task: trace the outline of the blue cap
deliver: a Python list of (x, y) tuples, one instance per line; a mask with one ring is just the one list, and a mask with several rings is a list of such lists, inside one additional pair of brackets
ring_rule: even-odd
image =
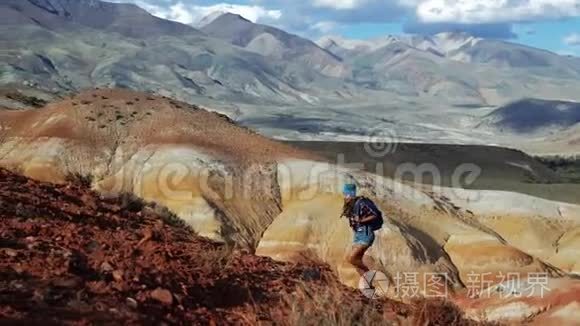
[(343, 187), (343, 195), (346, 197), (356, 197), (357, 191), (357, 189), (356, 184), (354, 184), (348, 183), (350, 184), (345, 184)]

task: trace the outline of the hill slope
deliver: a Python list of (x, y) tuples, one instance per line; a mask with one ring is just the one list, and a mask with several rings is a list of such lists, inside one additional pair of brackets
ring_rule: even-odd
[(2, 89), (18, 91), (47, 101), (96, 87), (124, 88), (167, 96), (191, 103), (202, 104), (228, 114), (233, 118), (272, 136), (296, 139), (368, 139), (369, 130), (386, 128), (408, 141), (481, 144), (491, 143), (518, 147), (529, 140), (518, 135), (502, 135), (473, 127), (493, 109), (523, 98), (536, 97), (552, 100), (580, 100), (580, 60), (512, 43), (483, 39), (460, 33), (445, 33), (433, 36), (391, 36), (367, 42), (330, 38), (319, 46), (308, 40), (273, 27), (255, 24), (232, 14), (221, 15), (205, 26), (203, 32), (189, 26), (158, 18), (135, 6), (94, 0), (8, 0), (0, 3), (0, 72), (0, 107), (23, 109), (22, 103), (1, 97)]
[[(311, 102), (317, 99), (316, 92), (321, 99), (333, 93), (323, 90), (331, 85), (323, 75), (298, 64), (303, 62), (287, 57), (276, 59), (245, 50), (224, 41), (212, 38), (189, 26), (155, 17), (135, 5), (120, 4), (89, 0), (78, 1), (60, 0), (31, 0), (21, 1), (11, 0), (0, 3), (0, 23), (0, 40), (3, 45), (3, 51), (0, 55), (0, 69), (3, 73), (0, 84), (20, 88), (24, 85), (41, 89), (49, 93), (66, 93), (99, 86), (128, 88), (144, 91), (150, 91), (195, 102), (194, 98), (217, 99), (239, 102), (268, 103)], [(333, 57), (319, 48), (328, 58)], [(310, 88), (320, 90), (311, 94)]]
[[(264, 105), (260, 109), (272, 114), (280, 104), (324, 110), (329, 105), (380, 106), (390, 103), (405, 111), (414, 111), (418, 107), (432, 113), (455, 106), (474, 106), (501, 105), (525, 97), (535, 96), (556, 100), (562, 97), (580, 100), (576, 91), (580, 82), (580, 61), (552, 53), (515, 44), (481, 39), (458, 33), (447, 33), (434, 36), (386, 37), (372, 42), (329, 39), (319, 46), (311, 41), (270, 26), (255, 24), (233, 14), (224, 14), (203, 27), (203, 33), (189, 26), (158, 18), (133, 5), (103, 2), (96, 0), (8, 0), (0, 3), (0, 39), (4, 48), (0, 55), (1, 85), (35, 87), (49, 93), (69, 93), (92, 87), (121, 87), (167, 95), (194, 103), (218, 103), (223, 106), (243, 104)], [(414, 117), (413, 124), (425, 119)]]
[(484, 119), (483, 124), (505, 129), (517, 133), (531, 133), (545, 131), (549, 128), (551, 132), (560, 129), (565, 129), (574, 125), (580, 122), (580, 103), (575, 102), (555, 101), (536, 99), (524, 99), (499, 108), (493, 112)]
[[(232, 123), (227, 117), (169, 99), (123, 90), (101, 90), (86, 93), (51, 104), (41, 110), (16, 112), (0, 112), (2, 125), (0, 132), (0, 163), (42, 181), (61, 182), (76, 174), (90, 175), (98, 189), (106, 193), (133, 192), (144, 198), (165, 204), (194, 226), (202, 235), (221, 240), (235, 241), (253, 248), (261, 233), (280, 210), (280, 205), (276, 190), (274, 160), (284, 157), (310, 158), (314, 156), (285, 145), (277, 143)], [(254, 182), (244, 182), (249, 177)]]
[(512, 43), (479, 38), (463, 33), (443, 33), (432, 36), (411, 35), (407, 36), (388, 36), (366, 41), (327, 36), (318, 41), (319, 45), (340, 57), (352, 67), (354, 79), (357, 83), (380, 89), (388, 89), (402, 96), (431, 97), (457, 105), (495, 106), (524, 97), (539, 96), (550, 99), (569, 98), (577, 98), (571, 89), (567, 89), (567, 82), (576, 83), (580, 77), (580, 65), (577, 60), (546, 51)]
[[(322, 142), (318, 141), (298, 142), (293, 141), (288, 144), (320, 155), (334, 163), (355, 162), (369, 172), (390, 178), (420, 184), (450, 187), (464, 187), (470, 189), (505, 191), (520, 193), (556, 201), (580, 204), (580, 199), (576, 194), (580, 189), (580, 184), (571, 182), (559, 175), (537, 160), (523, 152), (506, 148), (488, 146), (427, 144), (376, 144), (385, 148), (392, 148), (393, 152), (377, 157), (367, 150), (368, 144), (357, 142)], [(474, 180), (468, 182), (457, 180), (457, 171), (463, 167), (476, 165), (480, 172)], [(553, 139), (551, 143), (546, 145), (546, 149), (551, 149), (557, 152), (561, 144), (570, 140), (566, 137), (562, 139)], [(434, 165), (437, 169), (421, 175), (412, 172)], [(568, 150), (573, 153), (571, 141)], [(344, 157), (344, 162), (340, 162), (337, 158)], [(409, 167), (402, 173), (401, 167)], [(568, 135), (566, 131), (561, 135)], [(577, 139), (580, 134), (575, 134)], [(572, 133), (568, 137), (572, 138)]]
[(475, 37), (466, 33), (454, 32), (446, 32), (430, 36), (417, 35), (391, 36), (383, 37), (366, 41), (362, 40), (351, 40), (334, 36), (325, 36), (317, 42), (320, 46), (340, 56), (347, 61), (359, 56), (371, 53), (394, 43), (401, 43), (425, 52), (454, 61), (476, 64), (485, 64), (489, 66), (514, 69), (523, 68), (535, 69), (548, 68), (542, 72), (577, 77), (580, 72), (580, 66), (575, 58), (561, 56), (551, 52), (514, 43)]
[[(383, 300), (373, 303), (359, 293), (340, 284), (327, 266), (314, 263), (286, 264), (236, 251), (197, 236), (170, 217), (170, 213), (132, 197), (105, 199), (82, 186), (69, 184), (61, 186), (37, 182), (0, 169), (0, 222), (2, 233), (0, 244), (0, 293), (8, 296), (0, 304), (0, 318), (7, 323), (69, 323), (82, 324), (105, 323), (139, 324), (146, 323), (176, 323), (253, 325), (258, 322), (287, 320), (289, 325), (305, 320), (328, 321), (331, 315), (346, 323), (357, 322), (368, 325), (389, 320), (395, 321), (420, 322), (428, 319), (435, 325), (457, 325), (476, 324), (463, 319), (460, 312), (452, 305), (436, 301), (415, 306)], [(419, 311), (427, 306), (427, 316)]]
[[(577, 299), (572, 295), (563, 300), (557, 298), (577, 288), (564, 275), (580, 271), (577, 248), (580, 207), (515, 193), (431, 187), (391, 179), (356, 168), (351, 169), (326, 162), (318, 156), (266, 138), (238, 126), (225, 117), (178, 101), (124, 90), (96, 90), (50, 104), (43, 108), (18, 112), (0, 112), (0, 165), (33, 178), (62, 184), (72, 180), (91, 186), (105, 197), (128, 193), (166, 206), (201, 235), (226, 244), (280, 260), (298, 262), (309, 256), (327, 263), (345, 284), (355, 286), (361, 277), (344, 259), (352, 240), (352, 232), (345, 221), (338, 218), (343, 200), (338, 190), (346, 178), (355, 178), (362, 192), (375, 200), (387, 218), (384, 228), (377, 232), (377, 242), (365, 258), (373, 268), (395, 275), (414, 272), (419, 279), (432, 275), (443, 275), (435, 290), (428, 283), (420, 284), (415, 296), (405, 298), (403, 283), (390, 288), (389, 297), (412, 302), (433, 290), (462, 298), (471, 271), (489, 275), (489, 285), (497, 285), (507, 273), (519, 273), (524, 278), (531, 273), (544, 273), (555, 289), (550, 298), (517, 302), (527, 308), (525, 316), (507, 316), (501, 309), (502, 299), (490, 304), (497, 318), (531, 318), (540, 311), (550, 311)], [(65, 209), (73, 220), (93, 205), (78, 203)], [(482, 306), (471, 307), (471, 316), (480, 316)], [(35, 213), (26, 205), (13, 208), (24, 213)], [(482, 283), (476, 290), (486, 290)], [(21, 191), (21, 185), (11, 191)]]
[(266, 25), (255, 24), (238, 15), (228, 14), (221, 15), (210, 23), (202, 27), (202, 31), (213, 37), (225, 40), (235, 45), (243, 47), (250, 51), (258, 53), (267, 57), (285, 60), (292, 62), (305, 64), (331, 77), (347, 77), (347, 67), (343, 65), (339, 58), (317, 46), (314, 42)]
[(156, 37), (162, 35), (202, 34), (189, 26), (155, 17), (144, 10), (133, 4), (119, 4), (90, 0), (4, 0), (0, 8), (0, 25), (32, 25), (41, 26), (50, 30), (69, 30), (78, 28), (82, 26), (104, 31), (118, 33), (126, 37), (145, 38)]

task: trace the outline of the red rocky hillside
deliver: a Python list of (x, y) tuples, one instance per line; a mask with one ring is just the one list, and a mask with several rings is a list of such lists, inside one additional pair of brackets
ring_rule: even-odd
[(288, 325), (329, 323), (364, 324), (392, 323), (397, 324), (461, 325), (469, 324), (452, 305), (440, 302), (425, 302), (409, 305), (386, 301), (366, 299), (356, 290), (343, 287), (327, 266), (315, 263), (286, 264), (227, 248), (197, 236), (166, 209), (128, 195), (115, 198), (104, 198), (78, 184), (56, 185), (38, 182), (0, 169), (0, 319), (7, 322), (74, 324), (136, 324), (164, 322), (170, 324), (253, 324), (270, 321)]

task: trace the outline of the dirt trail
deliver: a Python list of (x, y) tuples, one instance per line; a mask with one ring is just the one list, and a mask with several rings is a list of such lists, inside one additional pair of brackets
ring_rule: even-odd
[(0, 169), (0, 319), (8, 322), (90, 324), (95, 323), (138, 324), (164, 321), (171, 324), (255, 324), (261, 321), (287, 320), (289, 325), (318, 315), (322, 312), (341, 316), (342, 309), (351, 315), (342, 318), (360, 318), (361, 313), (377, 318), (405, 324), (431, 320), (431, 325), (469, 324), (453, 306), (438, 301), (408, 305), (382, 300), (369, 301), (357, 291), (343, 286), (326, 265), (311, 262), (294, 264), (276, 262), (271, 259), (230, 250), (194, 234), (169, 212), (159, 207), (147, 204), (134, 197), (105, 198), (79, 185), (56, 185), (38, 182)]

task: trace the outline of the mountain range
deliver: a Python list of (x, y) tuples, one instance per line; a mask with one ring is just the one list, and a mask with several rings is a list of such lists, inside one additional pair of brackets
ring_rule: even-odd
[[(473, 127), (481, 124), (492, 110), (525, 98), (580, 102), (580, 59), (504, 41), (478, 38), (464, 33), (443, 33), (432, 36), (404, 35), (361, 41), (328, 36), (314, 42), (274, 27), (256, 24), (232, 13), (209, 15), (197, 28), (153, 16), (135, 5), (109, 3), (93, 0), (5, 0), (0, 3), (0, 84), (6, 88), (42, 90), (51, 96), (74, 93), (86, 88), (119, 87), (155, 93), (211, 107), (263, 132), (296, 139), (295, 130), (283, 132), (286, 126), (278, 123), (281, 118), (291, 126), (303, 124), (302, 119), (337, 118), (310, 133), (308, 128), (297, 137), (318, 138), (339, 133), (357, 135), (377, 121), (396, 122), (397, 134), (406, 139), (432, 139), (437, 133), (441, 141), (468, 142), (483, 138), (483, 134), (472, 135)], [(347, 119), (342, 116), (354, 113), (354, 117)], [(556, 126), (565, 130), (568, 125)]]
[(450, 60), (475, 64), (489, 64), (496, 67), (515, 68), (549, 67), (555, 73), (554, 69), (561, 68), (572, 74), (579, 72), (578, 59), (570, 56), (561, 56), (551, 52), (504, 41), (479, 38), (463, 32), (445, 32), (431, 36), (411, 35), (395, 36), (391, 35), (371, 40), (351, 40), (338, 36), (326, 36), (317, 41), (320, 46), (344, 58), (354, 58), (377, 51), (393, 44), (403, 44), (411, 48)]
[(164, 35), (178, 35), (189, 34), (193, 32), (189, 26), (151, 16), (148, 12), (133, 4), (117, 4), (95, 0), (28, 0), (24, 1), (14, 0), (3, 0), (0, 13), (3, 25), (14, 25), (18, 26), (35, 25), (50, 31), (63, 31), (72, 27), (82, 26), (93, 29), (117, 33), (127, 37), (138, 38), (149, 38)]
[[(196, 96), (213, 97), (229, 101), (279, 103), (289, 103), (299, 101), (308, 96), (300, 89), (307, 87), (312, 81), (326, 77), (315, 70), (296, 64), (290, 67), (284, 59), (274, 60), (212, 37), (192, 27), (154, 17), (136, 6), (107, 3), (93, 0), (70, 1), (66, 0), (31, 0), (22, 1), (10, 0), (0, 3), (0, 27), (2, 34), (3, 52), (1, 58), (2, 84), (25, 84), (55, 92), (64, 92), (93, 87), (124, 87), (156, 92), (190, 100)], [(310, 42), (311, 47), (330, 57), (326, 52)], [(240, 17), (229, 17), (235, 21)]]
[(314, 69), (329, 77), (342, 78), (347, 77), (349, 72), (348, 66), (343, 64), (342, 60), (331, 52), (323, 49), (311, 41), (272, 27), (253, 23), (236, 14), (225, 13), (201, 28), (203, 32), (210, 36), (224, 40), (234, 45), (242, 47), (247, 50), (264, 56), (270, 59), (280, 60), (301, 64), (305, 64)]

